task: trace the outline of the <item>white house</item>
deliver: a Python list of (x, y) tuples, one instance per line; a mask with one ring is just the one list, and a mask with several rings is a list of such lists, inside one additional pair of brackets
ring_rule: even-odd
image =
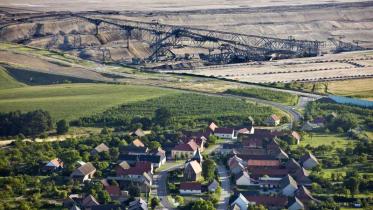
[(241, 210), (247, 210), (249, 203), (249, 201), (240, 193), (235, 200), (231, 203), (231, 207), (235, 206), (235, 205), (239, 207), (240, 209)]
[(235, 130), (232, 128), (215, 128), (214, 133), (214, 135), (220, 138), (225, 139), (229, 139), (234, 140), (232, 139), (237, 139), (237, 135), (235, 134)]
[(301, 210), (305, 209), (304, 204), (296, 197), (292, 198), (289, 201), (288, 210)]
[(91, 164), (93, 163), (85, 163), (85, 164), (76, 169), (70, 176), (73, 179), (78, 180), (83, 182), (86, 181), (90, 181), (94, 174), (95, 174), (96, 170), (96, 168)]
[(180, 186), (179, 191), (181, 195), (186, 195), (201, 194), (202, 191), (201, 184), (197, 182), (183, 182), (179, 184), (181, 185)]
[(250, 186), (251, 184), (251, 180), (249, 174), (245, 171), (241, 171), (240, 173), (236, 175), (236, 185), (239, 186)]
[(311, 169), (317, 166), (318, 164), (319, 166), (319, 163), (317, 159), (313, 154), (309, 153), (305, 155), (300, 158), (300, 162), (303, 167), (303, 168), (307, 169)]
[(212, 182), (208, 185), (208, 191), (210, 192), (214, 192), (218, 189), (219, 185), (219, 184), (216, 180), (212, 180), (214, 181)]
[(298, 188), (297, 183), (290, 175), (286, 175), (280, 182), (280, 186), (282, 194), (286, 196), (294, 196), (294, 194), (297, 190)]

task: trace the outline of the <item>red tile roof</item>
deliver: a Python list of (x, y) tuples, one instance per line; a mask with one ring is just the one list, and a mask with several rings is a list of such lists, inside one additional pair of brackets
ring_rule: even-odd
[(245, 198), (250, 202), (254, 202), (258, 205), (263, 205), (266, 207), (277, 207), (282, 208), (286, 206), (288, 201), (288, 198), (284, 196), (277, 196), (259, 195), (246, 195)]
[(201, 190), (201, 184), (197, 182), (184, 182), (180, 183), (180, 190)]
[(194, 140), (189, 141), (188, 143), (184, 143), (176, 145), (173, 150), (184, 151), (196, 151), (198, 147), (198, 146)]
[(247, 161), (248, 165), (248, 167), (273, 167), (278, 166), (280, 165), (280, 161), (278, 160), (255, 160), (251, 159)]
[(110, 196), (119, 196), (121, 195), (121, 191), (119, 187), (120, 186), (112, 185), (108, 185), (110, 186), (105, 186), (105, 190), (109, 193)]
[(234, 129), (232, 128), (216, 128), (214, 131), (214, 133), (219, 133), (228, 134), (232, 134), (234, 131)]
[(266, 169), (258, 168), (252, 168), (250, 169), (249, 170), (249, 174), (254, 178), (263, 177), (261, 176), (267, 175), (271, 177), (283, 177), (287, 175), (288, 174), (288, 170), (284, 169), (274, 168), (264, 168)]
[(146, 161), (139, 161), (141, 162), (137, 162), (135, 166), (128, 169), (124, 169), (118, 168), (116, 171), (117, 176), (130, 175), (144, 175), (142, 174), (151, 172), (151, 163)]

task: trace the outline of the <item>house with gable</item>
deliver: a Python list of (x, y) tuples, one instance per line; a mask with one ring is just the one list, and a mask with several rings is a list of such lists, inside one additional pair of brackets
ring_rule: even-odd
[(230, 205), (231, 207), (238, 206), (240, 210), (247, 210), (249, 203), (249, 202), (240, 192), (238, 195), (237, 194), (233, 200)]
[(298, 188), (298, 184), (297, 183), (293, 178), (292, 176), (288, 175), (287, 175), (280, 181), (280, 185), (281, 193), (286, 196), (294, 196), (294, 195)]
[(57, 158), (50, 160), (42, 169), (42, 171), (47, 172), (57, 171), (63, 169), (64, 165), (64, 163), (61, 159)]
[(193, 157), (196, 152), (198, 148), (198, 146), (194, 140), (191, 140), (186, 143), (182, 143), (175, 146), (171, 151), (171, 155), (173, 159), (177, 158), (181, 158), (183, 157), (187, 159), (189, 159)]
[(238, 186), (248, 186), (252, 185), (251, 179), (249, 175), (246, 171), (243, 171), (239, 172), (239, 173), (235, 175), (235, 184)]
[(279, 125), (281, 121), (280, 117), (279, 117), (275, 114), (273, 114), (270, 116), (266, 119), (265, 118), (264, 124), (268, 125), (269, 126), (275, 126)]
[(199, 180), (202, 176), (202, 168), (199, 162), (195, 160), (191, 160), (186, 163), (184, 169), (184, 180), (189, 181), (195, 181)]
[(86, 181), (90, 181), (93, 177), (96, 171), (96, 168), (91, 164), (93, 163), (86, 163), (78, 167), (75, 171), (74, 170), (70, 176), (72, 179), (77, 180), (82, 182)]
[(219, 127), (214, 130), (214, 135), (218, 137), (223, 139), (227, 139), (232, 140), (237, 139), (237, 136), (235, 131), (234, 128), (223, 128)]
[(317, 159), (313, 154), (309, 153), (306, 154), (300, 158), (299, 162), (300, 162), (303, 167), (303, 168), (307, 169), (311, 169), (319, 165), (319, 161)]
[(100, 144), (93, 149), (90, 153), (91, 155), (95, 155), (99, 154), (103, 152), (109, 152), (109, 148), (106, 144), (102, 143)]
[(202, 187), (200, 183), (196, 182), (181, 182), (180, 184), (179, 191), (181, 195), (188, 195), (197, 194), (197, 195), (202, 193)]

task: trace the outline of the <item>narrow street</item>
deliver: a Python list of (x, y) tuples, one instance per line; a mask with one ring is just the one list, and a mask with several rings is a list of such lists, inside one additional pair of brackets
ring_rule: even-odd
[(218, 166), (218, 172), (219, 178), (221, 182), (221, 187), (222, 189), (220, 198), (217, 210), (224, 210), (228, 209), (229, 205), (230, 191), (231, 188), (229, 174), (227, 170), (224, 165), (220, 164)]

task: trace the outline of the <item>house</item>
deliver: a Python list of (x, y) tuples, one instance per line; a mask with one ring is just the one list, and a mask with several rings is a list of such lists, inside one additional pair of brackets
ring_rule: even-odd
[(138, 146), (130, 145), (129, 146), (125, 146), (120, 148), (120, 152), (123, 154), (140, 155), (145, 154), (143, 155), (148, 154), (149, 151), (147, 147)]
[(302, 168), (300, 169), (299, 169), (293, 174), (292, 175), (297, 182), (297, 183), (308, 186), (312, 184), (312, 182), (310, 178), (309, 177), (309, 172), (303, 168)]
[(212, 132), (214, 132), (217, 127), (218, 129), (218, 126), (213, 122), (211, 122), (208, 126), (208, 130)]
[(265, 118), (264, 124), (268, 125), (269, 126), (276, 126), (280, 124), (280, 119), (281, 121), (280, 117), (279, 117), (275, 114), (273, 114), (270, 116), (266, 119)]
[(196, 151), (197, 151), (198, 147), (194, 140), (190, 140), (190, 141), (186, 143), (182, 143), (177, 145), (171, 150), (171, 154), (172, 158), (180, 158), (184, 157), (184, 158), (188, 159), (192, 158)]
[(140, 138), (145, 136), (146, 135), (144, 131), (140, 128), (139, 128), (134, 131), (129, 133), (130, 137), (131, 136), (139, 137)]
[(306, 204), (312, 202), (319, 202), (318, 200), (313, 197), (311, 193), (305, 186), (301, 185), (296, 192), (295, 195), (303, 204)]
[(180, 185), (179, 190), (181, 195), (186, 195), (197, 194), (201, 194), (202, 192), (202, 188), (200, 183), (196, 182), (181, 182)]
[(246, 127), (238, 129), (237, 132), (238, 134), (236, 135), (250, 135), (254, 134), (255, 130), (253, 126), (248, 126), (250, 127)]
[(103, 152), (109, 152), (109, 147), (103, 143), (101, 143), (101, 144), (95, 147), (90, 153), (92, 155), (96, 155)]
[(202, 177), (202, 168), (200, 164), (200, 163), (195, 160), (191, 160), (193, 161), (190, 161), (185, 164), (184, 173), (184, 179), (187, 181), (196, 181)]
[(321, 127), (324, 127), (326, 122), (326, 119), (325, 118), (321, 116), (322, 117), (316, 117), (312, 122), (312, 123), (317, 125)]
[(261, 195), (245, 195), (245, 197), (248, 201), (250, 206), (251, 205), (262, 205), (268, 209), (282, 209), (286, 206), (288, 202), (288, 198), (285, 196), (279, 196)]
[(293, 174), (299, 170), (303, 168), (300, 165), (295, 159), (292, 158), (286, 162), (285, 166), (287, 170), (288, 170), (290, 174)]
[(297, 183), (290, 175), (286, 175), (280, 182), (280, 186), (282, 194), (286, 196), (294, 196), (294, 195), (298, 188)]
[(303, 131), (310, 131), (318, 129), (323, 127), (323, 124), (322, 126), (314, 123), (312, 123), (308, 121), (306, 121), (303, 125), (301, 129)]
[(258, 179), (261, 177), (265, 177), (263, 176), (274, 178), (282, 178), (288, 174), (288, 172), (286, 169), (278, 168), (272, 167), (274, 168), (252, 168), (248, 169), (248, 171), (250, 175), (253, 179)]
[(96, 168), (91, 164), (93, 163), (85, 163), (85, 164), (81, 166), (74, 171), (72, 173), (70, 176), (72, 179), (81, 181), (82, 182), (86, 181), (90, 181), (93, 177), (96, 171)]
[(46, 172), (56, 171), (59, 170), (63, 169), (64, 165), (63, 161), (60, 159), (59, 158), (55, 158), (55, 159), (50, 160), (43, 168), (42, 170)]
[(121, 174), (123, 170), (129, 169), (130, 167), (130, 166), (127, 161), (122, 161), (116, 166), (115, 170), (117, 175), (118, 174)]
[(241, 171), (241, 172), (235, 175), (236, 183), (237, 186), (250, 186), (251, 184), (251, 180), (249, 174), (245, 171)]
[(92, 206), (97, 206), (101, 204), (91, 195), (89, 195), (87, 196), (82, 200), (81, 205), (84, 209), (91, 209)]
[(303, 167), (303, 168), (307, 169), (311, 169), (319, 165), (319, 161), (317, 159), (313, 154), (309, 153), (306, 154), (300, 158), (299, 162), (300, 162)]
[(296, 131), (292, 131), (291, 134), (291, 136), (295, 139), (297, 143), (295, 144), (299, 144), (301, 139), (301, 135), (297, 132)]
[(275, 177), (271, 177), (264, 175), (266, 176), (259, 177), (259, 179), (254, 181), (254, 183), (256, 183), (262, 188), (279, 188), (280, 182), (282, 179), (283, 178)]
[(166, 163), (166, 158), (167, 157), (158, 155), (150, 154), (142, 154), (138, 155), (134, 154), (120, 154), (119, 156), (119, 160), (122, 161), (126, 161), (128, 164), (133, 165), (137, 162), (140, 161), (147, 161), (152, 163), (154, 168), (157, 168)]
[(138, 161), (140, 162), (136, 162), (135, 166), (126, 169), (122, 169), (122, 167), (119, 167), (116, 171), (116, 175), (118, 176), (135, 175), (143, 175), (143, 173), (146, 173), (150, 175), (153, 174), (153, 165), (151, 162), (145, 161)]
[(183, 137), (182, 141), (185, 143), (188, 143), (190, 141), (194, 141), (198, 147), (198, 149), (202, 152), (204, 151), (206, 142), (207, 142), (207, 138), (203, 136), (199, 137), (195, 137), (191, 138), (187, 137)]
[(233, 201), (230, 205), (231, 207), (236, 206), (238, 206), (240, 210), (247, 210), (249, 203), (249, 202), (241, 193), (237, 195), (236, 196)]
[(289, 199), (288, 206), (288, 210), (300, 210), (305, 209), (304, 205), (297, 197), (293, 197)]
[(214, 135), (220, 138), (225, 139), (231, 139), (229, 140), (237, 139), (237, 135), (235, 134), (235, 130), (232, 128), (216, 128), (214, 131)]
[(247, 162), (247, 166), (248, 168), (257, 167), (279, 167), (280, 165), (280, 161), (278, 160), (261, 160), (249, 159)]
[(136, 200), (129, 203), (128, 210), (148, 210), (148, 206), (147, 204), (143, 199), (139, 198), (140, 199), (136, 199)]
[(210, 192), (214, 192), (218, 189), (219, 185), (219, 183), (214, 179), (208, 186), (208, 191)]
[(236, 155), (235, 155), (229, 159), (228, 162), (228, 166), (230, 170), (230, 171), (232, 174), (236, 174), (240, 173), (240, 172), (245, 170), (245, 166), (243, 165), (244, 161)]
[[(124, 182), (129, 181), (130, 183), (134, 183), (135, 182), (145, 186), (151, 186), (153, 181), (152, 178), (151, 174), (148, 173), (139, 168), (132, 167), (132, 168), (125, 170), (124, 173), (120, 174), (116, 174), (118, 175), (115, 177), (109, 177), (106, 179), (115, 180), (119, 182), (126, 181)], [(121, 186), (125, 186), (123, 183)]]
[(131, 144), (136, 147), (145, 147), (144, 143), (139, 139), (134, 139), (136, 140), (133, 140)]
[(199, 149), (197, 147), (197, 150), (193, 157), (192, 156), (191, 160), (195, 160), (196, 161), (200, 164), (202, 164), (203, 160), (203, 157)]

